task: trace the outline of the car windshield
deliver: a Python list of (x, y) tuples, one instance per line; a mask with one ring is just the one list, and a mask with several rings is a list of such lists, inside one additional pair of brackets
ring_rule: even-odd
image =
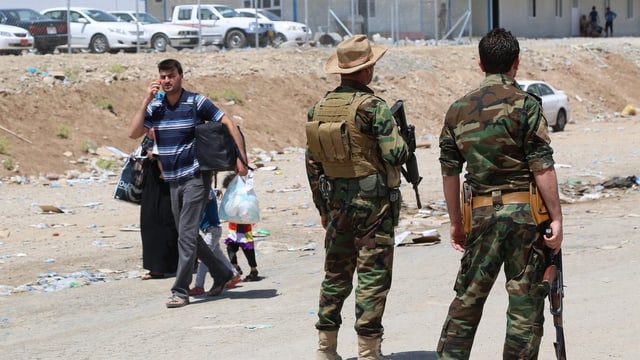
[(281, 18), (271, 12), (264, 10), (259, 10), (259, 12), (270, 20), (273, 21), (281, 21)]
[(233, 8), (225, 6), (215, 6), (216, 9), (220, 12), (222, 16), (226, 18), (235, 17), (239, 17), (239, 15)]
[(156, 24), (161, 23), (160, 20), (149, 14), (145, 13), (138, 13), (138, 18), (140, 22), (141, 23), (146, 25), (147, 24)]
[(4, 10), (2, 11), (8, 18), (13, 19), (17, 19), (20, 21), (44, 20), (50, 20), (49, 18), (33, 10), (29, 9), (14, 9), (10, 10)]
[(89, 10), (84, 10), (84, 14), (89, 17), (93, 20), (99, 22), (116, 22), (118, 21), (116, 17), (104, 11), (97, 9), (87, 9)]

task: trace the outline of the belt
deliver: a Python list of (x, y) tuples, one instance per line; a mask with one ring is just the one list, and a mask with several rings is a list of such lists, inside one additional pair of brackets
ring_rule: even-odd
[[(515, 204), (530, 203), (530, 196), (529, 192), (512, 192), (510, 193), (506, 193), (501, 195), (501, 199), (500, 203), (503, 205), (510, 204)], [(472, 199), (472, 206), (474, 209), (479, 207), (490, 206), (494, 205), (493, 197), (490, 195), (486, 196), (474, 196)]]
[(342, 188), (346, 188), (347, 191), (356, 190), (360, 190), (360, 185), (359, 178), (339, 178), (341, 179), (336, 179), (332, 180), (335, 189)]

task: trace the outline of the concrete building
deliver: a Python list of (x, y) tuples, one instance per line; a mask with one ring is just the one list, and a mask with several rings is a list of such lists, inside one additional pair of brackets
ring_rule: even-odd
[[(637, 13), (640, 8), (640, 0), (503, 0), (229, 0), (201, 0), (200, 4), (211, 3), (225, 4), (234, 7), (259, 7), (268, 9), (287, 20), (305, 22), (317, 36), (326, 33), (336, 33), (342, 36), (351, 33), (379, 34), (395, 40), (408, 39), (442, 39), (444, 34), (450, 39), (474, 36), (478, 38), (494, 27), (505, 27), (519, 37), (534, 38), (546, 38), (579, 36), (579, 21), (581, 15), (588, 15), (592, 6), (596, 6), (602, 27), (604, 24), (604, 13), (607, 5), (618, 14), (614, 22), (614, 32), (616, 36), (640, 36), (640, 18)], [(196, 4), (198, 0), (146, 0), (145, 10), (161, 19), (170, 19), (173, 6), (180, 4)]]

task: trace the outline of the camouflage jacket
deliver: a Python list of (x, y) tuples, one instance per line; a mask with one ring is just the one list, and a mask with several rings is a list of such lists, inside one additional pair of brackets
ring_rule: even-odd
[(486, 77), (478, 88), (453, 103), (447, 111), (439, 142), (441, 170), (443, 176), (453, 176), (461, 173), (464, 161), (466, 164), (466, 179), (475, 193), (483, 194), (496, 190), (527, 190), (532, 178), (531, 171), (541, 171), (554, 165), (553, 154), (547, 130), (547, 122), (543, 115), (539, 98), (522, 91), (515, 80), (504, 74), (493, 74)]
[[(362, 103), (358, 109), (354, 120), (357, 130), (374, 138), (377, 143), (381, 160), (386, 164), (399, 167), (406, 162), (409, 154), (407, 145), (400, 135), (387, 103), (383, 100), (375, 96)], [(319, 177), (324, 174), (322, 163), (314, 159), (307, 146), (306, 157), (306, 170), (315, 206), (321, 214), (327, 213), (326, 204), (319, 189)], [(364, 92), (373, 94), (373, 90), (366, 86), (350, 81), (344, 81), (333, 92), (347, 92), (351, 93)], [(314, 117), (314, 111), (316, 103), (310, 109), (307, 116), (307, 121), (312, 121)]]

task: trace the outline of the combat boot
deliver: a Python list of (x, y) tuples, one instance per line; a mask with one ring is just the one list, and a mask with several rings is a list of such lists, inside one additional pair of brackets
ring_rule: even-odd
[(359, 335), (358, 340), (358, 345), (359, 349), (358, 356), (358, 360), (384, 360), (381, 350), (381, 344), (382, 338), (376, 338), (373, 339), (369, 338), (365, 338)]
[(321, 330), (319, 333), (319, 341), (317, 353), (316, 360), (342, 360), (342, 358), (338, 355), (337, 350), (337, 339), (338, 331), (325, 331)]

